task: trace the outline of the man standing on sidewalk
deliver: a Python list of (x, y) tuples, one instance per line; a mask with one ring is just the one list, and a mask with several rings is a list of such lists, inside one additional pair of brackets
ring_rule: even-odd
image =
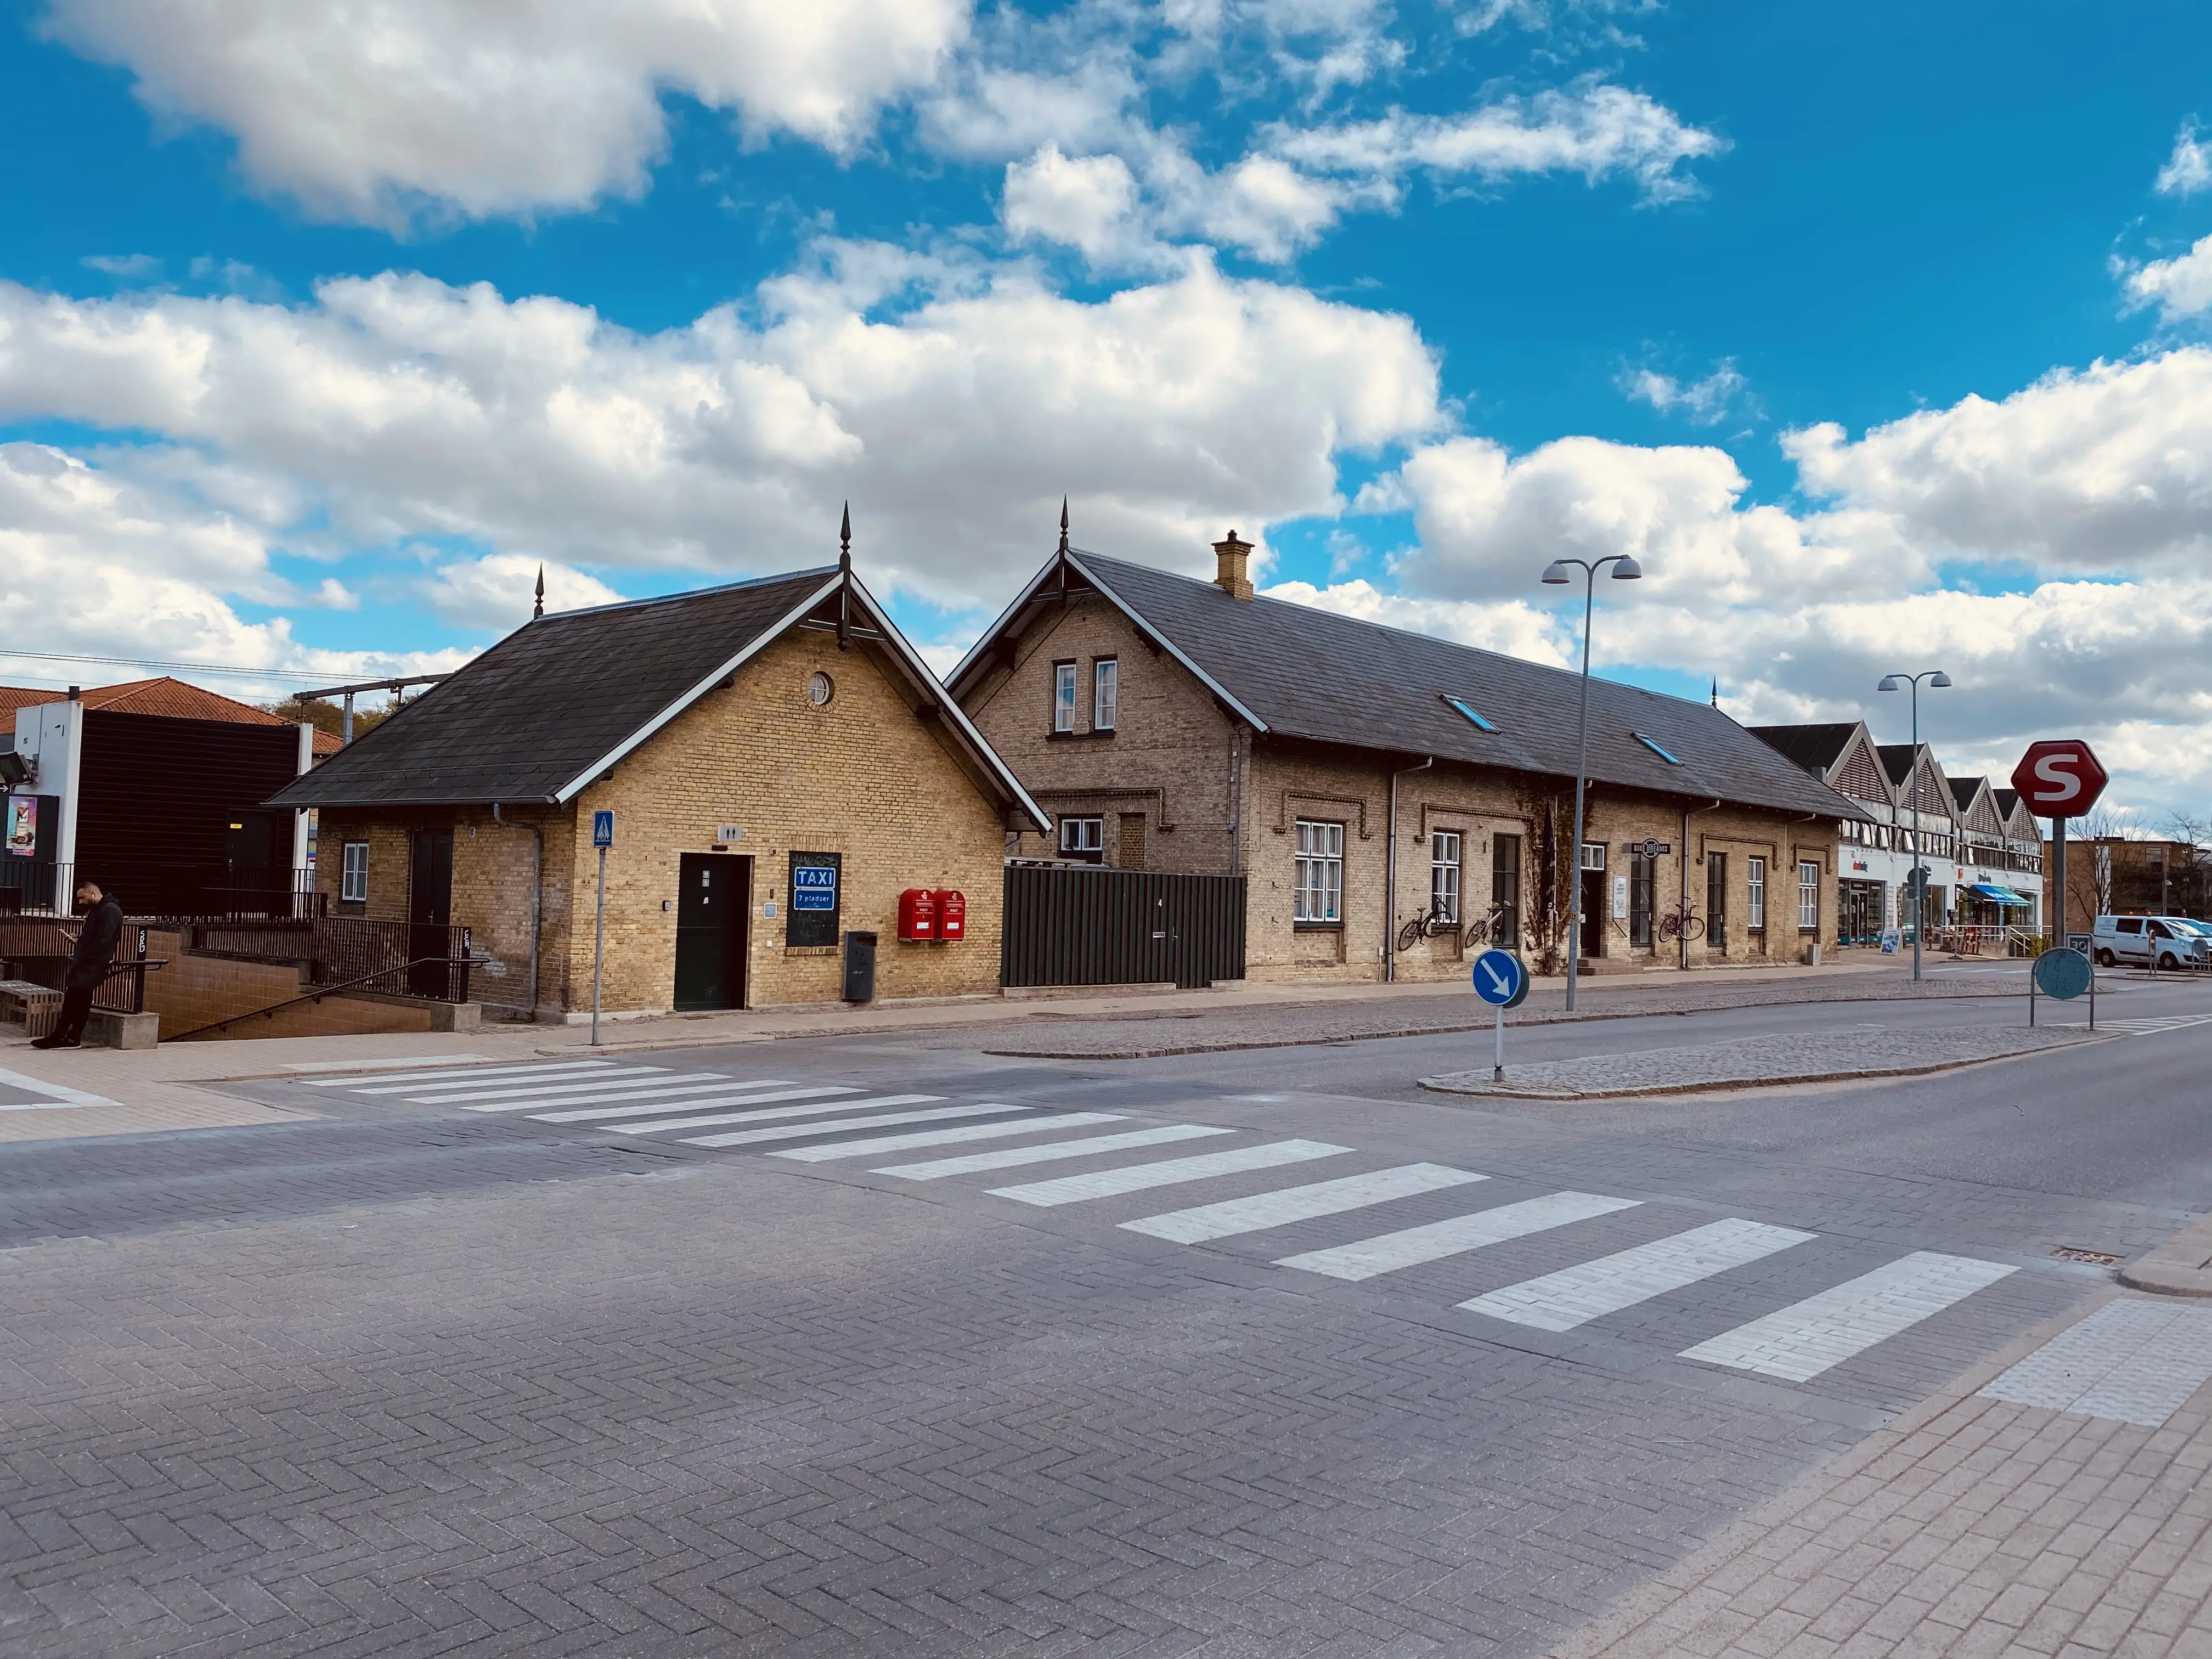
[(120, 905), (94, 884), (88, 881), (78, 887), (76, 897), (91, 907), (80, 932), (64, 979), (63, 1004), (57, 1025), (51, 1034), (34, 1041), (34, 1048), (79, 1048), (94, 992), (103, 981), (122, 933), (123, 917)]

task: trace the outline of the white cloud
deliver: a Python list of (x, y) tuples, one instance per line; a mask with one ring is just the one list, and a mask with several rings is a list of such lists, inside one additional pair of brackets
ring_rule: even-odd
[(1649, 404), (1662, 413), (1680, 410), (1698, 424), (1713, 424), (1723, 419), (1748, 386), (1747, 380), (1735, 367), (1733, 358), (1723, 361), (1705, 379), (1686, 383), (1647, 367), (1624, 369), (1615, 382), (1626, 397)]
[(539, 560), (521, 553), (495, 553), (471, 559), (448, 561), (437, 566), (428, 574), (404, 585), (408, 595), (428, 605), (442, 620), (457, 626), (507, 633), (530, 619), (535, 602), (535, 587), (542, 570), (545, 587), (544, 607), (547, 613), (620, 603), (624, 596), (596, 578), (565, 564)]
[(2156, 177), (2154, 186), (2158, 192), (2186, 198), (2212, 185), (2212, 147), (2199, 142), (2197, 121), (2193, 117), (2181, 124), (2171, 155)]
[(1321, 587), (1298, 580), (1270, 585), (1262, 590), (1267, 596), (1340, 613), (1386, 626), (1451, 639), (1463, 644), (1561, 667), (1568, 664), (1567, 636), (1548, 613), (1522, 602), (1482, 603), (1417, 598), (1388, 592), (1359, 578)]
[(584, 207), (604, 195), (637, 194), (666, 140), (661, 94), (676, 90), (734, 114), (749, 139), (787, 133), (846, 155), (867, 138), (882, 105), (933, 81), (941, 61), (967, 34), (969, 0), (540, 0), (532, 4), (452, 4), (449, 0), (380, 0), (374, 5), (313, 5), (289, 0), (48, 0), (47, 32), (82, 54), (128, 68), (148, 108), (173, 123), (207, 123), (237, 137), (240, 167), (259, 188), (291, 196), (320, 216), (401, 225), (425, 202), (471, 218)]
[[(432, 671), (457, 665), (465, 653), (375, 653), (309, 649), (293, 638), (289, 619), (246, 623), (229, 602), (234, 596), (263, 604), (349, 605), (353, 597), (340, 585), (327, 580), (317, 595), (301, 594), (270, 572), (270, 541), (263, 527), (203, 507), (176, 493), (125, 479), (49, 446), (21, 442), (0, 445), (0, 611), (35, 618), (38, 648), (278, 669), (311, 669), (338, 678), (401, 670)], [(276, 677), (260, 685), (225, 677), (216, 683), (232, 696), (276, 696), (289, 688)], [(0, 677), (15, 677), (31, 665), (0, 659)]]
[(2116, 258), (2113, 269), (2123, 283), (2130, 310), (2157, 305), (2163, 321), (2169, 324), (2212, 310), (2212, 235), (2196, 242), (2187, 253), (2134, 267)]
[(1142, 258), (1149, 242), (1134, 225), (1139, 190), (1127, 165), (1118, 155), (1106, 155), (1070, 159), (1052, 142), (1027, 161), (1008, 165), (1005, 186), (1003, 217), (1008, 231), (1018, 240), (1042, 239), (1075, 247), (1095, 266)]
[(158, 276), (161, 270), (161, 261), (155, 256), (143, 252), (126, 255), (88, 255), (80, 261), (83, 266), (122, 281), (139, 280)]
[[(853, 501), (858, 556), (871, 580), (961, 611), (987, 605), (1049, 549), (1061, 493), (1073, 493), (1081, 532), (1099, 545), (1196, 569), (1223, 527), (1335, 510), (1338, 452), (1404, 441), (1442, 427), (1435, 362), (1410, 323), (1267, 283), (1231, 280), (1199, 258), (1175, 276), (1088, 304), (1056, 295), (1016, 271), (955, 270), (874, 245), (831, 245), (817, 264), (763, 287), (754, 307), (720, 308), (661, 335), (637, 335), (605, 324), (585, 307), (397, 275), (328, 282), (300, 307), (167, 295), (85, 301), (0, 284), (0, 418), (34, 416), (161, 436), (105, 458), (115, 474), (246, 504), (293, 550), (342, 553), (434, 536), (565, 564), (747, 574), (832, 559), (838, 504)], [(885, 292), (908, 293), (909, 308), (886, 320), (871, 311)]]
[(1686, 124), (1672, 111), (1642, 93), (1587, 79), (1571, 88), (1548, 90), (1528, 99), (1507, 98), (1453, 118), (1394, 111), (1378, 120), (1301, 130), (1278, 128), (1269, 147), (1273, 153), (1313, 173), (1390, 182), (1417, 170), (1447, 178), (1469, 174), (1490, 183), (1516, 174), (1577, 173), (1593, 185), (1614, 174), (1635, 178), (1648, 202), (1662, 203), (1695, 194), (1700, 186), (1680, 169), (1685, 162), (1718, 155), (1727, 145), (1717, 135)]

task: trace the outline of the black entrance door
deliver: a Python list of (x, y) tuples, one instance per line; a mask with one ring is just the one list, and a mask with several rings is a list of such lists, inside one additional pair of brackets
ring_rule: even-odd
[(413, 994), (441, 998), (447, 997), (452, 897), (453, 836), (450, 830), (418, 830), (412, 834), (409, 906), (409, 989)]
[(1581, 896), (1580, 955), (1585, 959), (1595, 959), (1601, 952), (1606, 893), (1606, 875), (1604, 870), (1583, 870), (1581, 875)]
[(672, 1006), (679, 1012), (743, 1007), (747, 929), (752, 860), (749, 856), (681, 854)]

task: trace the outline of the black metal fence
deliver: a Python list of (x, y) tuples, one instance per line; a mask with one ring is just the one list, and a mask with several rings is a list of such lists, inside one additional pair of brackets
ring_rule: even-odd
[(1246, 947), (1246, 881), (1244, 878), (1129, 871), (1072, 864), (1009, 864), (1006, 871), (1001, 982), (1010, 988), (1173, 982), (1188, 989), (1244, 976)]
[[(0, 977), (61, 989), (82, 922), (78, 920), (12, 916), (0, 917)], [(149, 959), (147, 955), (147, 927), (133, 922), (125, 927), (103, 981), (94, 990), (92, 1006), (105, 1012), (135, 1014), (144, 1010), (146, 973), (165, 964), (165, 959)]]
[(454, 1003), (469, 1001), (470, 969), (473, 963), (471, 928), (319, 915), (297, 921), (277, 918), (187, 919), (169, 922), (194, 950), (253, 961), (303, 964), (311, 987), (370, 990)]

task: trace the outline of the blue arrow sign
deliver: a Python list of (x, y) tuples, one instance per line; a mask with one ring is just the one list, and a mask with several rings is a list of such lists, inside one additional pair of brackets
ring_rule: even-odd
[(1509, 951), (1488, 948), (1476, 957), (1472, 970), (1473, 986), (1478, 996), (1487, 1004), (1501, 1006), (1513, 1006), (1526, 986), (1526, 972), (1519, 958)]

